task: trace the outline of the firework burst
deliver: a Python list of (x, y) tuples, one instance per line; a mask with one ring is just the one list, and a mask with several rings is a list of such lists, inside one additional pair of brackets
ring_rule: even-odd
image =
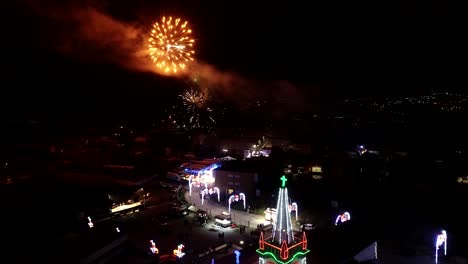
[(192, 31), (189, 26), (187, 21), (182, 22), (181, 18), (165, 17), (163, 16), (159, 22), (154, 23), (148, 39), (149, 53), (151, 59), (159, 72), (165, 74), (177, 74), (182, 72), (187, 69), (189, 63), (193, 61), (193, 56), (194, 52), (193, 47), (195, 40), (191, 37)]
[(208, 104), (208, 99), (206, 94), (194, 88), (190, 88), (185, 91), (179, 96), (181, 99), (184, 106), (184, 111), (186, 114), (187, 119), (185, 127), (190, 129), (197, 128), (203, 128), (208, 129), (212, 127), (216, 122), (212, 116), (213, 110)]
[(184, 105), (191, 109), (198, 108), (202, 108), (205, 106), (206, 100), (205, 95), (199, 91), (192, 88), (191, 89), (184, 91), (184, 93), (180, 96), (183, 101)]

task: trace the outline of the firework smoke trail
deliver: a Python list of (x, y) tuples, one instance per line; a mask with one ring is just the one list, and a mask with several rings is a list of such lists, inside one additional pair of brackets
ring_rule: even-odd
[[(191, 33), (187, 35), (187, 39), (181, 36), (177, 42), (169, 43), (169, 37), (162, 40), (167, 42), (165, 50), (156, 40), (162, 41), (155, 36), (155, 44), (149, 43), (153, 28), (147, 24), (143, 27), (137, 22), (122, 22), (96, 8), (94, 4), (72, 3), (64, 1), (58, 1), (50, 5), (44, 5), (36, 1), (24, 0), (18, 0), (27, 13), (46, 21), (37, 25), (46, 25), (43, 29), (47, 37), (41, 38), (42, 44), (55, 49), (69, 56), (90, 62), (103, 63), (109, 62), (136, 71), (164, 74), (165, 69), (161, 71), (154, 62), (155, 51), (162, 51), (171, 53), (170, 59), (178, 58), (183, 61), (188, 58), (176, 57), (177, 53), (183, 50), (179, 43), (185, 42), (187, 50), (193, 50), (194, 43), (189, 41)], [(179, 78), (190, 78), (196, 75), (198, 80), (196, 84), (197, 88), (210, 97), (231, 101), (241, 107), (245, 102), (267, 94), (272, 94), (279, 99), (294, 97), (294, 99), (303, 100), (303, 98), (291, 84), (282, 82), (265, 82), (261, 83), (244, 78), (233, 72), (219, 70), (219, 68), (195, 59), (186, 63), (185, 70), (177, 70), (177, 74), (170, 75)], [(182, 25), (186, 22), (180, 20), (178, 25)], [(160, 58), (167, 59), (163, 56), (155, 59), (160, 62)], [(175, 23), (176, 19), (172, 18), (171, 23)], [(149, 48), (149, 44), (156, 46)], [(194, 53), (190, 52), (192, 59)], [(166, 32), (168, 31), (166, 22)]]
[(153, 63), (149, 58), (149, 52), (147, 42), (147, 30), (136, 23), (131, 23), (120, 21), (90, 5), (75, 2), (59, 1), (49, 5), (44, 5), (38, 1), (18, 0), (18, 4), (22, 6), (28, 14), (36, 17), (46, 23), (38, 23), (40, 28), (43, 24), (48, 26), (37, 29), (44, 32), (46, 36), (40, 39), (42, 44), (70, 57), (74, 57), (83, 61), (102, 63), (110, 62), (135, 71), (159, 73), (156, 70)]

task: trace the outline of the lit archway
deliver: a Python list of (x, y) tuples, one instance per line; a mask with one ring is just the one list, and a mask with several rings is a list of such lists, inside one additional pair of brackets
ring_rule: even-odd
[(213, 191), (216, 193), (217, 193), (218, 204), (220, 201), (220, 191), (218, 187), (213, 187)]
[(209, 189), (207, 188), (206, 188), (200, 192), (202, 197), (201, 196), (202, 202), (202, 206), (204, 202), (204, 197), (206, 194), (213, 195), (211, 194), (216, 193), (217, 195), (217, 199), (219, 203), (220, 201), (220, 192), (218, 187), (214, 187)]
[(246, 208), (246, 197), (244, 193), (239, 193), (239, 195), (231, 195), (228, 200), (228, 204), (229, 212), (229, 214), (231, 210), (231, 206), (230, 206), (233, 201), (236, 201), (243, 200), (243, 205), (245, 210)]
[(203, 206), (204, 202), (204, 198), (207, 193), (208, 195), (208, 190), (206, 187), (205, 189), (201, 191), (201, 203)]
[(243, 205), (245, 211), (246, 208), (246, 197), (244, 193), (240, 193), (239, 195), (241, 199), (242, 201), (243, 199)]
[(229, 205), (233, 202), (231, 201), (234, 201), (235, 197), (235, 195), (231, 195), (228, 200), (228, 211), (230, 215), (231, 210), (231, 206)]
[(202, 183), (206, 184), (205, 185), (205, 189), (206, 188), (209, 183), (210, 185), (215, 183), (215, 179), (212, 171), (220, 166), (217, 164), (213, 164), (208, 167), (201, 170), (197, 174)]
[(345, 212), (342, 214), (338, 215), (335, 221), (335, 225), (338, 225), (340, 222), (340, 224), (345, 222), (351, 220), (351, 217), (349, 212)]
[(195, 175), (190, 175), (188, 179), (189, 190), (189, 194), (191, 197), (192, 191), (192, 179), (194, 176)]
[(298, 218), (298, 206), (296, 202), (292, 202), (294, 203), (291, 203), (290, 208), (289, 206), (290, 212), (295, 211), (295, 217), (297, 222)]

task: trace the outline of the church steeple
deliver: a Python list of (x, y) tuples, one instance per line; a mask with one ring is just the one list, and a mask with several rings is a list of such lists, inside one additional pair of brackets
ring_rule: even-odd
[(294, 242), (294, 239), (292, 229), (291, 215), (289, 209), (289, 202), (288, 191), (286, 185), (287, 178), (283, 175), (281, 178), (282, 184), (278, 194), (277, 207), (276, 206), (277, 213), (275, 225), (273, 227), (273, 239), (276, 243), (281, 244), (285, 240), (288, 244)]
[(286, 264), (295, 263), (306, 264), (306, 259), (305, 255), (310, 251), (307, 248), (307, 239), (304, 231), (298, 238), (294, 236), (289, 208), (289, 203), (288, 190), (286, 186), (287, 179), (284, 174), (280, 179), (281, 181), (281, 186), (279, 189), (278, 198), (276, 207), (277, 211), (276, 221), (273, 227), (271, 236), (265, 236), (263, 232), (260, 234), (258, 254), (259, 254), (259, 264), (274, 263)]

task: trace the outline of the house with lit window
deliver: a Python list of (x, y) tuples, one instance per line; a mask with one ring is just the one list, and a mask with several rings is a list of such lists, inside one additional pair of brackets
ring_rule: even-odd
[(268, 192), (267, 191), (262, 183), (265, 181), (266, 175), (268, 175), (267, 168), (270, 161), (266, 159), (262, 159), (258, 160), (234, 161), (223, 163), (222, 167), (216, 168), (213, 172), (214, 178), (216, 179), (215, 184), (219, 189), (223, 200), (227, 200), (232, 196), (242, 198), (241, 194), (245, 195), (247, 202), (247, 208), (252, 205), (251, 201), (257, 199)]

